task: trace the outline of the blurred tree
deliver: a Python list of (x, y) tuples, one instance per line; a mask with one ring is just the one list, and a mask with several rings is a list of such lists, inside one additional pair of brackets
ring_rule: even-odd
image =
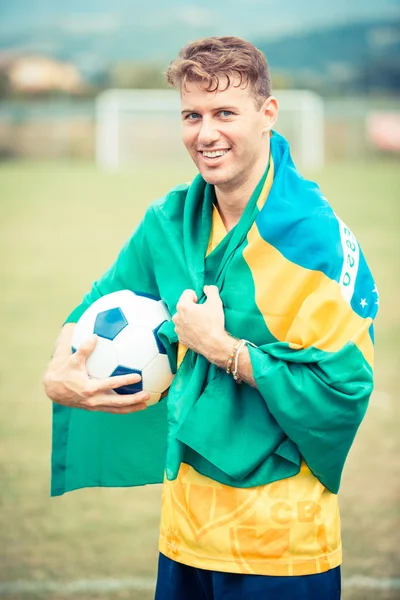
[(5, 69), (0, 69), (0, 99), (3, 99), (9, 96), (10, 92), (10, 90), (9, 79), (8, 74)]
[(164, 70), (160, 65), (149, 63), (124, 62), (115, 64), (110, 73), (110, 82), (113, 87), (120, 88), (147, 89), (156, 89), (168, 87), (165, 79)]
[(272, 89), (289, 89), (293, 87), (293, 77), (289, 76), (289, 75), (282, 72), (281, 71), (271, 70)]

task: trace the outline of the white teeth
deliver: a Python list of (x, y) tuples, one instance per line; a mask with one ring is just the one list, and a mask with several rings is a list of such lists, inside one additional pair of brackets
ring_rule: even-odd
[(222, 156), (228, 152), (228, 150), (223, 150), (219, 151), (214, 151), (210, 152), (206, 151), (203, 151), (203, 155), (204, 157), (213, 158), (217, 157)]

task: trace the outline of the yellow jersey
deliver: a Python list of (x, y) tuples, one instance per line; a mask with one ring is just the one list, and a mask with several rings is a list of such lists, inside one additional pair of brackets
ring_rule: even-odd
[[(159, 549), (162, 554), (178, 562), (195, 567), (223, 572), (283, 576), (316, 574), (336, 567), (341, 564), (342, 554), (339, 510), (337, 496), (326, 489), (311, 472), (303, 461), (300, 472), (296, 476), (265, 485), (251, 488), (237, 488), (224, 485), (200, 474), (187, 464), (182, 464), (176, 480), (171, 481), (165, 480), (163, 486)], [(227, 233), (218, 211), (214, 206), (208, 253), (216, 247)], [(178, 353), (178, 363), (186, 350), (180, 346)]]

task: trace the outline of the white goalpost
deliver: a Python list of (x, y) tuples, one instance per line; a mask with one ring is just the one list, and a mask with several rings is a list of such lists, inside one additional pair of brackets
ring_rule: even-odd
[[(186, 152), (181, 141), (180, 100), (176, 90), (128, 90), (110, 89), (100, 94), (96, 100), (96, 161), (99, 167), (106, 170), (116, 170), (145, 162), (157, 160), (164, 162), (170, 160), (175, 162), (187, 160)], [(289, 140), (294, 160), (300, 167), (314, 169), (322, 167), (324, 163), (324, 104), (322, 98), (313, 92), (306, 90), (277, 90), (273, 92), (279, 103), (279, 117), (275, 129)]]

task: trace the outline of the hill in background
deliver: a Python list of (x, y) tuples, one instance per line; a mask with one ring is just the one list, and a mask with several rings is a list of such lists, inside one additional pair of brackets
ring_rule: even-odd
[[(87, 82), (106, 86), (115, 84), (113, 77), (116, 68), (144, 63), (160, 73), (183, 44), (199, 37), (228, 34), (243, 36), (252, 41), (266, 54), (272, 70), (275, 84), (281, 87), (281, 80), (289, 86), (314, 88), (322, 94), (380, 92), (398, 93), (400, 89), (400, 14), (382, 10), (382, 18), (369, 20), (360, 17), (344, 24), (338, 21), (340, 0), (332, 8), (314, 0), (307, 1), (309, 17), (303, 15), (297, 26), (298, 4), (293, 4), (293, 11), (287, 10), (292, 0), (283, 6), (273, 0), (266, 6), (259, 0), (250, 0), (239, 10), (239, 0), (220, 0), (217, 6), (212, 0), (203, 0), (202, 5), (189, 5), (179, 0), (172, 0), (167, 4), (161, 0), (154, 0), (149, 6), (135, 7), (136, 1), (128, 5), (120, 0), (115, 0), (114, 13), (105, 12), (109, 5), (103, 0), (81, 0), (81, 13), (68, 12), (58, 1), (38, 0), (38, 13), (30, 16), (19, 9), (20, 0), (1, 8), (2, 23), (0, 27), (0, 53), (30, 53), (74, 63)], [(141, 80), (145, 82), (153, 77), (147, 73)], [(387, 10), (389, 0), (382, 0)], [(303, 30), (307, 21), (308, 31)], [(132, 85), (128, 76), (127, 86)]]
[(265, 54), (272, 67), (289, 76), (297, 87), (311, 86), (325, 93), (350, 92), (364, 92), (383, 91), (400, 92), (400, 21), (384, 20), (379, 22), (365, 23), (356, 23), (294, 34), (272, 42), (262, 38), (253, 41)]

